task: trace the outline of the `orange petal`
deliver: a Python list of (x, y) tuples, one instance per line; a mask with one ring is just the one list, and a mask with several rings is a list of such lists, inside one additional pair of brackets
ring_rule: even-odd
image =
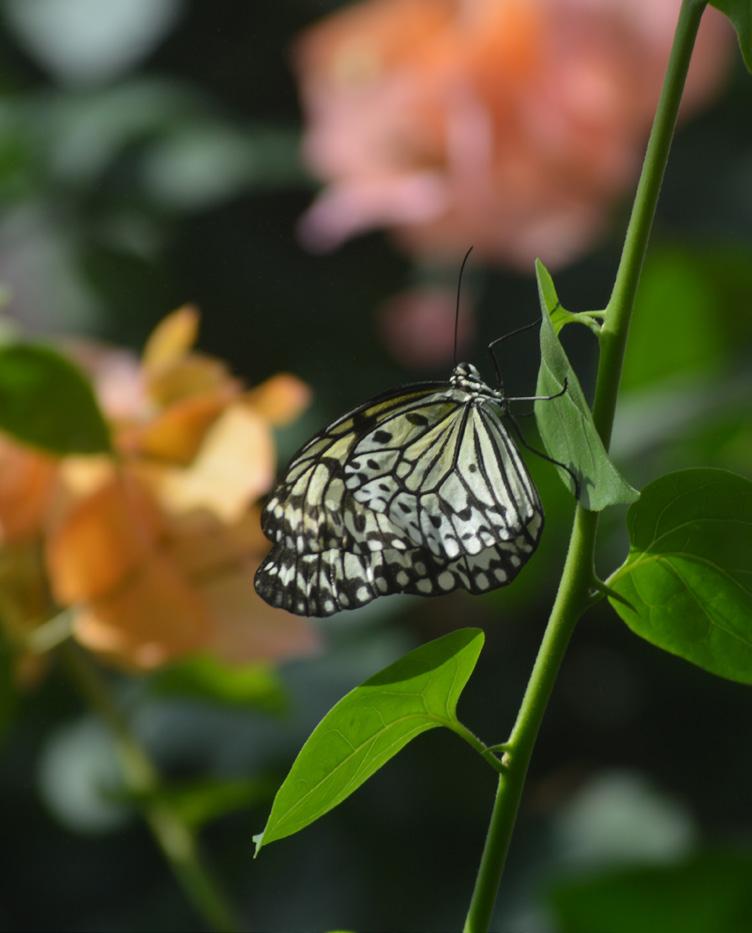
[(244, 398), (260, 416), (273, 425), (285, 425), (292, 421), (310, 404), (311, 396), (310, 388), (298, 378), (288, 373), (281, 373), (273, 376), (245, 394)]
[(156, 553), (114, 593), (92, 602), (78, 610), (74, 625), (74, 633), (79, 642), (90, 650), (104, 655), (118, 666), (144, 670), (156, 667), (186, 654), (201, 650), (212, 637), (212, 624), (205, 605), (197, 591), (193, 589), (170, 560)]
[(231, 395), (239, 394), (240, 384), (232, 378), (226, 365), (220, 360), (200, 354), (189, 354), (172, 365), (147, 373), (147, 390), (150, 398), (158, 407), (167, 407), (186, 398), (199, 394), (222, 390)]
[(46, 560), (54, 595), (60, 603), (69, 604), (103, 595), (120, 584), (122, 580), (150, 558), (161, 522), (157, 507), (145, 490), (129, 474), (121, 473), (112, 476), (94, 492), (70, 505), (49, 532), (46, 543)]
[(51, 458), (0, 435), (0, 545), (30, 538), (39, 533), (44, 515), (48, 506), (58, 466), (56, 461)]
[(155, 327), (147, 341), (142, 358), (145, 372), (150, 375), (175, 363), (186, 355), (195, 342), (198, 334), (199, 314), (195, 306), (187, 304), (169, 314)]
[(67, 456), (60, 461), (53, 516), (50, 521), (54, 522), (62, 510), (71, 504), (95, 492), (112, 481), (114, 473), (114, 464), (110, 457), (103, 455), (93, 456)]
[(182, 399), (163, 411), (145, 426), (131, 430), (129, 441), (129, 448), (151, 457), (187, 464), (196, 456), (208, 428), (230, 401), (235, 392), (221, 389)]
[(170, 513), (180, 514), (196, 510), (207, 510), (225, 522), (237, 522), (253, 502), (270, 487), (274, 477), (275, 457), (273, 441), (268, 426), (257, 414), (239, 403), (228, 408), (214, 423), (207, 433), (203, 446), (191, 466), (185, 469), (168, 468), (152, 473), (160, 502)]
[(239, 664), (261, 661), (274, 662), (314, 653), (320, 649), (320, 635), (311, 623), (299, 617), (271, 607), (258, 597), (253, 588), (253, 575), (259, 561), (248, 561), (240, 568), (221, 575), (213, 576), (201, 586), (201, 595), (214, 619), (213, 633), (206, 647), (224, 661)]

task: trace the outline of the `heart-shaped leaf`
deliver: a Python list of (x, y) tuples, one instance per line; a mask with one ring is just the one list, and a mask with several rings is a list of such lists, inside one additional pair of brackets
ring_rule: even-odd
[(752, 481), (719, 469), (692, 469), (666, 475), (645, 488), (639, 502), (630, 508), (628, 518), (631, 546), (627, 560), (606, 582), (624, 600), (610, 599), (612, 606), (634, 632), (653, 644), (724, 678), (752, 684)]
[(467, 627), (448, 634), (412, 651), (347, 694), (324, 717), (304, 745), (276, 796), (264, 832), (255, 837), (256, 855), (264, 845), (292, 834), (310, 824), (343, 801), (417, 735), (438, 727), (457, 728), (456, 707), (459, 697), (475, 666), (484, 641), (483, 631)]
[[(578, 479), (580, 502), (586, 509), (599, 511), (613, 504), (634, 502), (640, 495), (623, 478), (611, 461), (594, 425), (590, 409), (579, 382), (560, 343), (551, 318), (560, 308), (554, 284), (544, 265), (538, 259), (536, 269), (542, 315), (540, 336), (541, 360), (536, 395), (556, 395), (566, 386), (566, 391), (557, 399), (535, 402), (536, 422), (546, 450), (552, 458), (565, 464)], [(568, 489), (572, 489), (572, 478), (564, 469), (558, 471)]]

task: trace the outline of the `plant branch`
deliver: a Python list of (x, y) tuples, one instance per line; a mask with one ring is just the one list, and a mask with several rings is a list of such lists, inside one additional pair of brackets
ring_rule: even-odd
[(104, 720), (112, 732), (128, 787), (135, 797), (144, 800), (145, 818), (157, 842), (184, 892), (213, 933), (232, 933), (239, 929), (232, 912), (201, 860), (194, 834), (169, 804), (158, 799), (159, 778), (155, 768), (145, 751), (132, 733), (125, 719), (114, 703), (106, 685), (96, 668), (77, 647), (64, 643), (57, 651), (72, 679), (91, 706)]
[(24, 647), (36, 654), (43, 654), (54, 649), (71, 637), (73, 629), (73, 618), (70, 610), (65, 609), (48, 620), (32, 629), (25, 640)]
[(707, 0), (683, 0), (671, 53), (638, 185), (614, 285), (601, 332), (601, 353), (593, 409), (593, 417), (605, 446), (609, 445), (630, 318), (634, 304), (671, 145), (686, 77), (698, 29)]
[[(592, 602), (590, 594), (598, 585), (594, 564), (598, 515), (578, 505), (559, 589), (533, 669), (510, 738), (477, 878), (465, 926), (465, 933), (486, 933), (489, 927), (533, 748), (563, 659), (576, 623)], [(643, 165), (616, 278), (600, 334), (600, 354), (593, 410), (594, 422), (607, 450), (610, 440), (629, 325), (673, 135), (690, 58), (706, 1), (702, 0), (683, 0), (668, 66)]]
[(494, 749), (485, 745), (485, 743), (463, 724), (458, 721), (452, 723), (447, 725), (452, 731), (466, 742), (498, 773), (502, 772), (504, 767), (500, 758), (494, 753)]

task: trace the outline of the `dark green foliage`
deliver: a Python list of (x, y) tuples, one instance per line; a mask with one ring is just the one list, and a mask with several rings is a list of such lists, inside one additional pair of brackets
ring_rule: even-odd
[(696, 854), (676, 864), (662, 864), (614, 869), (585, 878), (560, 883), (553, 891), (550, 899), (557, 923), (557, 933), (634, 933), (639, 930), (661, 933), (741, 933), (752, 925), (752, 855), (746, 852)]
[(0, 429), (21, 441), (57, 454), (83, 453), (88, 454), (110, 452), (109, 432), (90, 385), (76, 366), (60, 354), (44, 346), (24, 343), (13, 343), (0, 347)]
[(442, 726), (456, 728), (456, 706), (460, 695), (475, 666), (484, 641), (483, 633), (477, 629), (460, 629), (415, 649), (350, 692), (335, 705), (318, 725), (302, 748), (277, 794), (265, 830), (256, 839), (258, 853), (262, 846), (299, 831), (342, 802), (409, 742), (423, 732)]
[(732, 22), (736, 30), (742, 55), (748, 71), (752, 72), (752, 0), (712, 0), (712, 5), (726, 14)]
[(631, 507), (628, 518), (631, 546), (627, 560), (607, 582), (625, 601), (611, 599), (612, 606), (635, 633), (665, 650), (678, 655), (717, 675), (745, 683), (752, 683), (752, 482), (740, 476), (717, 469), (693, 469), (666, 475), (645, 488), (639, 502)]
[[(585, 509), (599, 511), (613, 504), (634, 502), (640, 494), (626, 482), (610, 460), (596, 429), (589, 406), (576, 375), (559, 340), (550, 317), (561, 310), (552, 279), (542, 262), (538, 261), (536, 267), (542, 318), (540, 335), (541, 361), (536, 395), (554, 395), (566, 386), (566, 391), (560, 398), (535, 403), (537, 425), (546, 449), (551, 457), (567, 465), (578, 478), (580, 500)], [(559, 473), (568, 488), (572, 488), (572, 479), (566, 471), (560, 469)]]
[(257, 709), (269, 713), (278, 713), (287, 709), (287, 697), (274, 669), (261, 665), (229, 666), (210, 656), (198, 656), (185, 659), (156, 672), (150, 680), (150, 688), (155, 694), (196, 699), (211, 704), (233, 707)]

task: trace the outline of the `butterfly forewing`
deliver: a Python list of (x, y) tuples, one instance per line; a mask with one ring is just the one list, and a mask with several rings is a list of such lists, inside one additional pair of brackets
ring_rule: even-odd
[[(447, 390), (442, 401), (424, 405), (421, 412), (426, 418), (407, 443), (377, 452), (377, 436), (382, 433), (381, 427), (362, 438), (354, 447), (351, 458), (345, 465), (346, 486), (358, 503), (370, 512), (384, 513), (414, 546), (426, 546), (438, 560), (450, 560), (461, 554), (477, 554), (483, 549), (521, 536), (531, 542), (537, 539), (536, 517), (542, 513), (539, 498), (520, 457), (491, 401), (470, 405), (462, 403), (463, 392)], [(392, 416), (390, 424), (401, 428), (399, 416)], [(405, 429), (395, 432), (401, 440)]]
[(401, 390), (368, 402), (334, 422), (313, 438), (295, 455), (282, 482), (277, 487), (265, 508), (262, 517), (262, 530), (272, 542), (294, 551), (319, 551), (343, 547), (357, 552), (389, 546), (406, 547), (399, 533), (394, 534), (389, 522), (375, 512), (370, 514), (353, 501), (345, 485), (345, 467), (359, 439), (398, 408), (409, 412), (416, 401), (434, 393), (438, 384), (427, 384)]

